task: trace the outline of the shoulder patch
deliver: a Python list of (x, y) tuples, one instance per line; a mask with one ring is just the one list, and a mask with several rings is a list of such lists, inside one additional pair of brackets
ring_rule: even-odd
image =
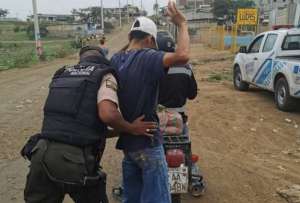
[(105, 81), (106, 88), (113, 89), (111, 90), (117, 91), (118, 87), (117, 88), (117, 83), (116, 83), (110, 79), (109, 78), (105, 80)]

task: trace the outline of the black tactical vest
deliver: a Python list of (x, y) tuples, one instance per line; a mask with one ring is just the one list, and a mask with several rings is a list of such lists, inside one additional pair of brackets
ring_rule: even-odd
[(49, 94), (44, 107), (44, 118), (42, 130), (42, 136), (47, 139), (72, 145), (83, 147), (93, 145), (101, 145), (105, 140), (105, 135), (107, 128), (105, 124), (100, 119), (98, 115), (97, 100), (97, 93), (100, 87), (101, 82), (104, 75), (111, 73), (116, 76), (115, 71), (111, 68), (105, 65), (89, 64), (85, 63), (69, 67), (63, 67), (56, 72), (49, 87), (50, 89)]

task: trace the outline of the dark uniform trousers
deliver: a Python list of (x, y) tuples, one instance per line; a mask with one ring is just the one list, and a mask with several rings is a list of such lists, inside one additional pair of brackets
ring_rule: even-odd
[[(82, 149), (72, 146), (44, 140), (40, 140), (36, 146), (32, 151), (33, 155), (31, 160), (30, 171), (27, 177), (27, 181), (24, 193), (25, 203), (62, 203), (66, 194), (67, 194), (77, 203), (108, 203), (105, 186), (106, 184), (106, 178), (104, 173), (100, 173), (97, 169), (91, 175), (90, 169), (97, 168), (97, 162), (93, 161), (93, 165), (88, 166), (91, 163), (87, 163), (86, 158)], [(91, 182), (82, 183), (82, 182), (88, 173), (93, 178), (100, 174), (100, 178), (96, 178)]]

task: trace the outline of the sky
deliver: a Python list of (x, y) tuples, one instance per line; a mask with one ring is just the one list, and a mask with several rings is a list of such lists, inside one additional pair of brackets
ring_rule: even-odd
[[(59, 14), (70, 14), (70, 12), (73, 8), (77, 9), (80, 8), (84, 8), (92, 6), (100, 6), (100, 0), (37, 0), (38, 13)], [(0, 8), (8, 9), (10, 13), (8, 17), (16, 17), (25, 20), (27, 16), (32, 14), (32, 0), (0, 0)], [(149, 14), (153, 13), (153, 5), (155, 2), (155, 0), (142, 0), (143, 4), (143, 8), (147, 10)], [(117, 7), (119, 4), (119, 0), (103, 0), (104, 7)], [(129, 4), (133, 4), (139, 7), (141, 6), (141, 0), (128, 0)], [(168, 0), (158, 0), (159, 6), (163, 6), (167, 4)], [(122, 6), (126, 5), (127, 0), (120, 0)]]

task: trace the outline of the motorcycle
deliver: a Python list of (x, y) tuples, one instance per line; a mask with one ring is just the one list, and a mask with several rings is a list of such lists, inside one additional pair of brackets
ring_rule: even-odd
[(198, 155), (192, 154), (191, 145), (191, 141), (189, 135), (171, 136), (166, 135), (164, 138), (164, 147), (167, 161), (168, 165), (168, 170), (170, 190), (172, 199), (172, 203), (180, 203), (182, 195), (190, 193), (193, 197), (199, 197), (203, 195), (205, 191), (205, 184), (203, 176), (197, 164), (199, 159)]
[[(168, 134), (163, 136), (163, 145), (168, 166), (168, 172), (169, 184), (172, 201), (172, 203), (181, 203), (181, 198), (183, 194), (190, 194), (194, 197), (198, 197), (202, 196), (205, 192), (206, 186), (203, 176), (198, 165), (197, 164), (199, 160), (199, 156), (195, 154), (192, 154), (191, 141), (188, 133), (184, 133), (180, 135), (172, 135)], [(122, 200), (122, 195), (123, 191), (122, 187), (115, 187), (112, 192), (114, 198), (120, 201)]]

